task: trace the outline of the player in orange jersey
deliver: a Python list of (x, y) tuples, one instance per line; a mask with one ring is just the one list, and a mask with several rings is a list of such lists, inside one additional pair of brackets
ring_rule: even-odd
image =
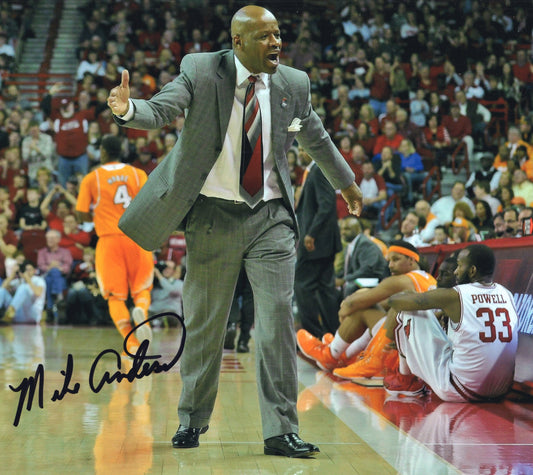
[[(137, 325), (145, 320), (150, 303), (150, 291), (152, 287), (154, 262), (151, 252), (144, 250), (121, 231), (118, 227), (118, 222), (124, 211), (147, 180), (147, 176), (145, 172), (132, 166), (120, 162), (118, 158), (121, 150), (121, 141), (117, 136), (107, 135), (102, 140), (100, 149), (102, 165), (85, 176), (81, 183), (76, 208), (77, 215), (84, 221), (94, 221), (95, 229), (98, 239), (95, 264), (97, 278), (102, 295), (108, 302), (110, 315), (121, 335), (125, 337), (133, 328), (130, 322), (130, 315), (125, 302), (130, 292), (135, 305), (132, 316)], [(136, 336), (132, 335), (128, 338), (128, 351), (134, 354), (139, 345), (139, 340), (150, 339), (151, 335), (150, 325), (146, 323), (137, 329)]]
[[(341, 324), (335, 336), (326, 334), (322, 342), (303, 330), (299, 330), (297, 334), (298, 345), (303, 354), (315, 360), (322, 369), (332, 371), (336, 376), (346, 379), (357, 380), (367, 378), (382, 379), (384, 369), (388, 367), (394, 368), (397, 364), (397, 352), (386, 352), (382, 350), (392, 341), (386, 337), (383, 325), (387, 311), (386, 299), (395, 293), (408, 290), (419, 292), (423, 292), (436, 286), (436, 281), (431, 275), (421, 270), (419, 264), (420, 257), (416, 248), (405, 241), (394, 241), (388, 250), (389, 269), (392, 275), (379, 283), (375, 288), (358, 290), (349, 296), (342, 302), (339, 314)], [(364, 349), (363, 357), (357, 358), (357, 354)]]

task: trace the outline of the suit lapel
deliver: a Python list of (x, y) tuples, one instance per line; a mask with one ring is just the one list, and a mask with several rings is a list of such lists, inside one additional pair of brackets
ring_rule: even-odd
[(232, 110), (236, 84), (236, 70), (234, 60), (233, 52), (229, 52), (228, 54), (223, 56), (216, 74), (217, 74), (216, 84), (218, 107), (220, 130), (220, 136), (222, 141), (220, 145), (221, 148), (226, 134)]
[(354, 256), (358, 255), (356, 253), (357, 248), (360, 246), (362, 240), (362, 236), (358, 236), (355, 238), (356, 240), (351, 250), (350, 257), (350, 261), (353, 261)]

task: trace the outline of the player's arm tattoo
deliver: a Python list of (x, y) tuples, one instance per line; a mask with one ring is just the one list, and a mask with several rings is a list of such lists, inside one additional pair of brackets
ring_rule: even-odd
[(388, 304), (395, 309), (399, 311), (421, 310), (424, 309), (433, 308), (433, 304), (425, 292), (423, 293), (403, 292), (391, 296), (388, 300)]
[(424, 293), (417, 293), (413, 298), (415, 305), (420, 308), (425, 308), (429, 305), (429, 301), (426, 294)]

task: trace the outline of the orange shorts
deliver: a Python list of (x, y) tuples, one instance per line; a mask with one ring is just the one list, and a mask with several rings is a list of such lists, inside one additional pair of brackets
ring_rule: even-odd
[(121, 300), (127, 300), (129, 291), (133, 296), (144, 290), (151, 290), (153, 282), (154, 259), (151, 252), (144, 250), (128, 237), (124, 235), (107, 235), (99, 238), (96, 248), (95, 259), (96, 276), (103, 297), (107, 300), (111, 294)]

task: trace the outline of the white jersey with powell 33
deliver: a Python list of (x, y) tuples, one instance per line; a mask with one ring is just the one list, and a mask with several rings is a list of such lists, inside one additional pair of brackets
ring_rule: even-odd
[[(482, 397), (496, 397), (505, 393), (512, 385), (518, 336), (515, 330), (518, 319), (513, 297), (510, 291), (500, 284), (494, 283), (487, 285), (472, 283), (453, 287), (459, 294), (461, 302), (461, 321), (457, 324), (450, 322), (448, 335), (453, 345), (454, 351), (450, 367), (452, 382), (458, 385), (457, 390), (462, 385)], [(467, 393), (468, 397), (476, 396)]]
[(505, 394), (512, 385), (518, 336), (515, 330), (517, 323), (517, 315), (512, 294), (502, 285), (495, 283), (485, 285), (478, 282), (454, 286), (454, 290), (458, 292), (461, 304), (461, 320), (457, 323), (450, 322), (446, 336), (432, 310), (402, 311), (396, 317), (398, 325), (394, 331), (400, 355), (405, 358), (411, 373), (424, 380), (441, 399), (452, 402), (481, 401), (497, 398)]

